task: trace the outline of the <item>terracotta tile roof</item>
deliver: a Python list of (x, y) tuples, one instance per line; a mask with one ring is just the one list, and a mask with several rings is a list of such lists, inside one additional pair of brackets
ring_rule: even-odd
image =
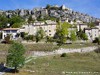
[(18, 30), (20, 28), (5, 28), (2, 30)]

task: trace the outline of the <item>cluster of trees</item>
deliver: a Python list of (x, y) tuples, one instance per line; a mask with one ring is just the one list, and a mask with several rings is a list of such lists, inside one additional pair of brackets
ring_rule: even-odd
[(53, 38), (57, 39), (57, 43), (60, 45), (64, 44), (65, 42), (66, 44), (67, 39), (69, 39), (73, 41), (75, 41), (77, 38), (75, 32), (76, 31), (71, 31), (70, 38), (69, 36), (69, 32), (68, 28), (72, 27), (71, 26), (69, 23), (63, 22), (65, 23), (58, 23), (55, 37)]
[[(0, 28), (5, 28), (10, 27), (15, 28), (22, 27), (20, 26), (24, 23), (24, 19), (22, 17), (18, 16), (15, 15), (10, 18), (3, 15), (0, 15)], [(8, 25), (9, 24), (11, 25)]]
[(85, 33), (81, 30), (80, 29), (77, 33), (78, 38), (84, 40), (88, 40), (88, 36), (85, 34), (87, 33)]
[[(63, 22), (65, 23), (59, 23), (57, 26), (56, 34), (55, 38), (57, 39), (58, 44), (60, 44), (60, 45), (64, 43), (66, 43), (67, 40), (76, 41), (77, 39), (88, 40), (88, 36), (85, 34), (87, 33), (85, 33), (81, 30), (77, 32), (78, 31), (73, 30), (69, 32), (68, 28), (72, 27), (71, 26), (69, 23)], [(70, 36), (69, 34), (70, 32)]]

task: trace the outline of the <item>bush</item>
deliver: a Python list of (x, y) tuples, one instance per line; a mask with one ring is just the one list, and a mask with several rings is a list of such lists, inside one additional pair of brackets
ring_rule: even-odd
[(66, 57), (68, 55), (66, 53), (62, 53), (61, 56), (62, 57)]
[(93, 39), (93, 43), (98, 43), (99, 46), (100, 44), (100, 38), (96, 37), (94, 41)]
[(24, 40), (30, 41), (28, 40), (35, 41), (35, 36), (31, 35), (26, 35), (28, 36), (25, 36)]
[(22, 33), (21, 31), (20, 36), (24, 39), (26, 35), (29, 35), (27, 33), (23, 32)]
[(2, 33), (0, 31), (0, 39), (2, 39)]
[(10, 41), (10, 35), (8, 35), (4, 38), (7, 43), (11, 42)]

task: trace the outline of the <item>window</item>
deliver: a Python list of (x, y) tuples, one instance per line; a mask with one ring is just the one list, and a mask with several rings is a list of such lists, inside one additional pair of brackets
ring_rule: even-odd
[(18, 31), (16, 30), (12, 30), (13, 33), (16, 33)]
[(51, 32), (51, 30), (48, 31)]
[(4, 32), (9, 33), (10, 33), (10, 30), (7, 30)]
[(52, 35), (50, 34), (49, 34), (50, 36)]

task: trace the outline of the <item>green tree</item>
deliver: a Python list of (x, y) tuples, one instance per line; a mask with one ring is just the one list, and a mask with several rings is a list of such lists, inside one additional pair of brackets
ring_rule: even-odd
[(40, 27), (36, 34), (36, 42), (37, 42), (44, 38), (45, 34), (44, 30), (41, 28)]
[(34, 20), (31, 15), (30, 15), (28, 19), (28, 22), (29, 24), (34, 22)]
[(8, 19), (6, 16), (2, 15), (0, 15), (0, 28), (6, 28), (7, 27)]
[(88, 35), (87, 37), (86, 33), (82, 33), (82, 39), (84, 40), (88, 40)]
[(12, 67), (14, 67), (15, 71), (15, 72), (24, 65), (25, 61), (25, 56), (24, 58), (25, 50), (24, 46), (20, 43), (13, 43), (9, 49), (8, 51), (7, 60), (7, 66)]
[(60, 44), (58, 45), (61, 45), (66, 42), (68, 34), (68, 29), (70, 26), (70, 24), (65, 22), (63, 23), (58, 23), (57, 27), (56, 34), (58, 41), (56, 41)]
[(23, 26), (24, 19), (18, 16), (14, 15), (15, 16), (11, 17), (8, 21), (13, 28), (21, 27), (22, 24)]
[(57, 36), (57, 38), (58, 42), (57, 40), (59, 46), (60, 45), (61, 45), (66, 42), (65, 32), (66, 31), (62, 30), (59, 29), (56, 34)]
[(27, 37), (26, 35), (24, 39), (28, 41), (29, 40), (34, 41), (35, 40), (33, 35), (27, 35)]
[(20, 35), (23, 40), (25, 37), (26, 35), (27, 37), (28, 33), (22, 32), (21, 31)]
[(71, 31), (71, 35), (70, 36), (72, 41), (76, 41), (77, 37), (75, 34), (75, 31)]
[(95, 27), (95, 23), (94, 22), (90, 22), (89, 24), (88, 22), (88, 25), (91, 29), (91, 27)]

